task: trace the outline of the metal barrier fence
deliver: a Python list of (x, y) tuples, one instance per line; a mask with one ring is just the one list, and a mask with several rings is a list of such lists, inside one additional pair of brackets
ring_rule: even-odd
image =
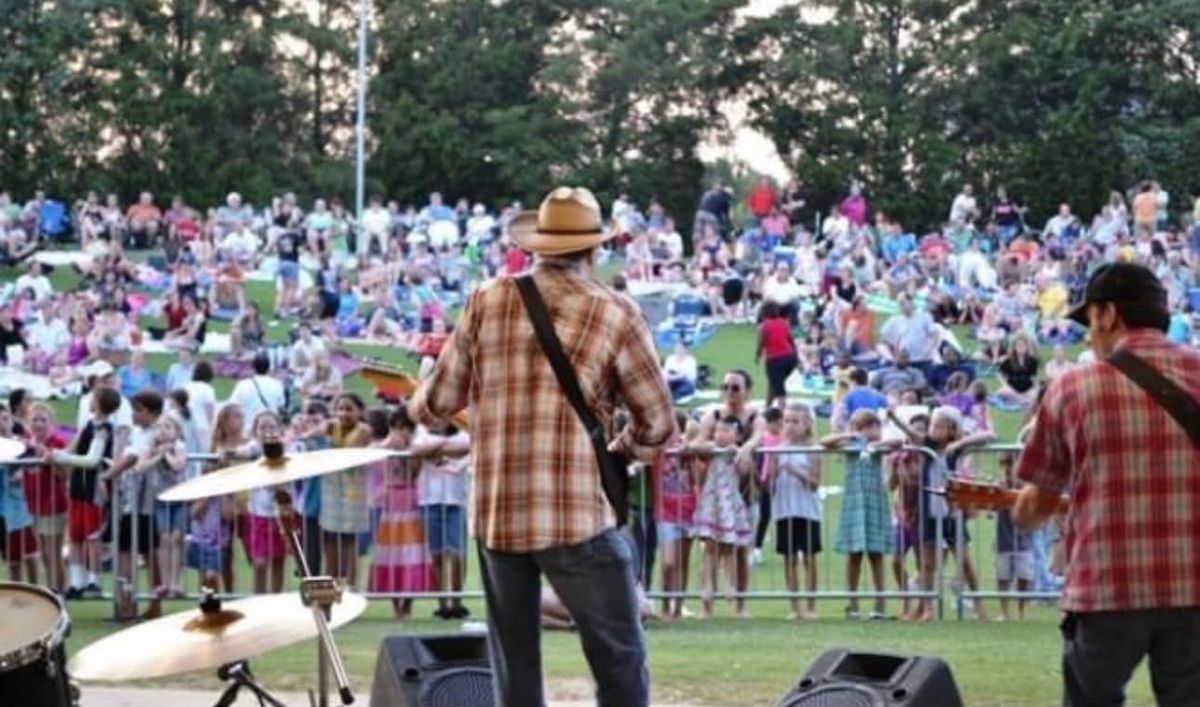
[[(867, 452), (805, 446), (762, 448), (752, 460), (757, 489), (745, 494), (744, 476), (724, 480), (743, 489), (724, 497), (733, 508), (713, 512), (711, 475), (726, 474), (732, 451), (672, 452), (665, 463), (641, 470), (636, 479), (630, 531), (638, 551), (638, 572), (650, 599), (677, 613), (683, 599), (746, 601), (783, 600), (810, 602), (900, 599), (911, 614), (913, 602), (929, 601), (938, 619), (945, 615), (944, 552), (955, 551), (950, 590), (959, 619), (974, 603), (986, 600), (1052, 599), (1056, 590), (968, 587), (967, 577), (992, 578), (983, 542), (976, 542), (972, 556), (967, 538), (993, 537), (983, 525), (989, 516), (944, 515), (930, 504), (925, 461), (936, 459), (934, 450), (913, 446)], [(478, 598), (466, 528), (466, 476), (445, 466), (466, 461), (424, 460), (424, 470), (406, 454), (368, 469), (354, 470), (291, 485), (306, 556), (314, 567), (344, 578), (371, 598), (403, 601)], [(121, 484), (115, 484), (109, 507), (107, 549), (111, 570), (101, 574), (116, 613), (135, 600), (198, 594), (202, 583), (216, 583), (228, 595), (296, 587), (286, 568), (288, 552), (275, 527), (270, 491), (263, 490), (174, 509), (155, 501), (152, 513), (127, 512), (141, 500), (123, 497)], [(842, 577), (845, 553), (835, 551), (840, 523), (864, 534), (888, 534), (881, 558), (859, 557), (857, 577)], [(55, 504), (38, 497), (39, 485), (24, 483), (39, 542), (62, 545), (65, 533), (54, 513)], [(797, 484), (780, 485), (778, 474), (816, 468), (821, 461), (821, 485), (806, 498)], [(795, 530), (815, 527), (770, 517), (772, 510), (798, 517), (805, 504), (819, 511), (819, 536), (799, 540)], [(727, 514), (738, 523), (735, 543), (717, 543), (697, 538), (694, 534), (722, 535), (720, 522)], [(964, 470), (972, 473), (972, 461), (1016, 452), (1018, 445), (994, 445), (972, 451)], [(884, 574), (873, 589), (865, 589), (873, 561)], [(932, 572), (921, 573), (921, 556), (932, 545)], [(994, 469), (973, 470), (974, 478), (992, 481), (1000, 476)], [(323, 517), (312, 495), (334, 494), (319, 504), (336, 506)], [(818, 539), (822, 548), (797, 562), (794, 550), (813, 547)], [(39, 570), (47, 570), (57, 552), (42, 552)], [(159, 579), (142, 578), (141, 567), (159, 570)], [(191, 455), (190, 461), (214, 462), (215, 455)], [(880, 503), (887, 511), (883, 528), (878, 527)], [(37, 463), (23, 459), (12, 466), (34, 468)], [(767, 473), (771, 460), (786, 472)], [(910, 571), (910, 547), (918, 560)], [(455, 473), (463, 482), (449, 489)], [(450, 503), (425, 504), (432, 497)]]

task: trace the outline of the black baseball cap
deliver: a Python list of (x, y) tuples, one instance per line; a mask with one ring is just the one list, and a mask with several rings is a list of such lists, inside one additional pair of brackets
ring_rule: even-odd
[(1139, 311), (1138, 323), (1144, 323), (1166, 331), (1170, 316), (1167, 300), (1167, 293), (1160, 280), (1149, 268), (1139, 264), (1120, 262), (1103, 265), (1094, 272), (1087, 283), (1083, 299), (1073, 306), (1068, 317), (1086, 328), (1089, 324), (1087, 308), (1089, 304), (1109, 302), (1120, 303), (1136, 307)]

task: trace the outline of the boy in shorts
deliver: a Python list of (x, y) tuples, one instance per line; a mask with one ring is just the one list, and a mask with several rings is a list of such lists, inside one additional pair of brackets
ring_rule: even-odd
[[(1016, 528), (1012, 520), (1011, 511), (1006, 509), (997, 512), (995, 541), (997, 586), (1000, 592), (1009, 592), (1014, 586), (1018, 592), (1026, 592), (1030, 590), (1034, 576), (1033, 545), (1033, 531)], [(1011, 454), (999, 458), (1004, 477), (1004, 485), (1008, 488), (1019, 488), (1013, 474), (1014, 459)], [(997, 621), (1006, 621), (1009, 617), (1009, 598), (1002, 596), (1000, 600), (1000, 614)], [(1026, 600), (1022, 597), (1018, 602), (1018, 619), (1024, 620)]]
[(98, 596), (100, 592), (96, 574), (99, 570), (100, 542), (104, 517), (101, 504), (106, 491), (99, 479), (101, 470), (113, 461), (114, 431), (112, 419), (121, 406), (121, 395), (111, 387), (97, 387), (90, 397), (92, 419), (86, 423), (67, 447), (70, 451), (52, 451), (47, 459), (49, 463), (70, 468), (68, 495), (69, 586), (66, 593), (68, 599), (81, 598), (84, 594)]

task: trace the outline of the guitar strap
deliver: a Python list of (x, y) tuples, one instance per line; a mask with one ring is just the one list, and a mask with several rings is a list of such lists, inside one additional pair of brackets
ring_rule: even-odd
[(1191, 395), (1144, 360), (1126, 349), (1121, 349), (1107, 357), (1106, 362), (1114, 367), (1142, 389), (1179, 424), (1195, 445), (1200, 445), (1200, 403)]

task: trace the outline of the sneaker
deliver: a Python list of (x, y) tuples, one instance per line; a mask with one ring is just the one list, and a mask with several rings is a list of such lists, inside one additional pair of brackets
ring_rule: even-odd
[(447, 611), (449, 618), (458, 619), (462, 619), (469, 618), (471, 614), (468, 608), (465, 606), (459, 605), (461, 606), (453, 607)]
[(861, 616), (859, 611), (853, 608), (847, 607), (845, 611), (845, 619), (852, 621), (857, 621), (861, 619)]
[(68, 587), (63, 597), (67, 600), (78, 600), (83, 598), (83, 589), (76, 587)]
[(446, 620), (452, 618), (449, 613), (449, 610), (444, 608), (439, 608), (432, 611), (432, 616), (439, 619)]
[(97, 598), (101, 597), (103, 593), (99, 585), (94, 582), (87, 585), (83, 590), (83, 596), (90, 598)]

